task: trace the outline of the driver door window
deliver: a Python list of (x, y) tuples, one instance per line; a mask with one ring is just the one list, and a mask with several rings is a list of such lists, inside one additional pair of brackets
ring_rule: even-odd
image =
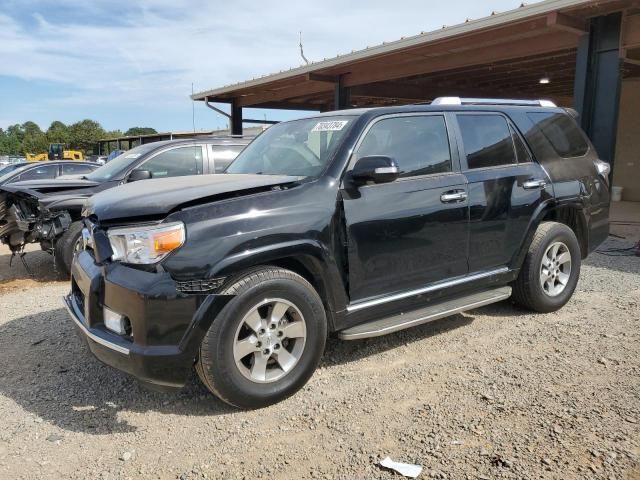
[(358, 158), (371, 155), (381, 155), (390, 157), (397, 162), (401, 172), (401, 177), (409, 177), (450, 172), (453, 168), (445, 119), (442, 115), (430, 115), (428, 116), (402, 116), (384, 119), (377, 122), (369, 129), (358, 151)]
[(201, 146), (184, 146), (171, 149), (158, 154), (139, 167), (139, 169), (151, 171), (152, 178), (161, 178), (196, 175), (201, 175), (203, 172), (203, 155)]

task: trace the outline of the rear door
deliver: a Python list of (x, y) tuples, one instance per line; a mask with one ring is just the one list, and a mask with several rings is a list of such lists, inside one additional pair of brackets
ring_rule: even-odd
[(405, 293), (448, 278), (465, 275), (467, 271), (467, 220), (466, 181), (459, 168), (454, 139), (443, 114), (418, 113), (379, 117), (370, 124), (355, 149), (351, 159), (350, 168), (363, 156), (382, 155), (395, 159), (402, 171), (400, 178), (391, 183), (363, 185), (355, 189), (345, 187), (342, 194), (348, 238), (349, 284), (351, 302), (394, 293)]
[(456, 113), (462, 168), (468, 183), (469, 205), (469, 272), (473, 273), (491, 270), (509, 265), (519, 251), (527, 232), (529, 222), (542, 201), (550, 196), (547, 174), (538, 164), (532, 161), (532, 156), (517, 130), (505, 115), (492, 112)]

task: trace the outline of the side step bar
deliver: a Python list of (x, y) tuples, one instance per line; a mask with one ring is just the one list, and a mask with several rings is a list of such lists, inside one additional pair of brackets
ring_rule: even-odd
[(511, 287), (506, 286), (476, 293), (432, 305), (425, 308), (358, 325), (338, 332), (338, 337), (343, 340), (353, 340), (381, 336), (442, 318), (504, 300), (511, 296)]

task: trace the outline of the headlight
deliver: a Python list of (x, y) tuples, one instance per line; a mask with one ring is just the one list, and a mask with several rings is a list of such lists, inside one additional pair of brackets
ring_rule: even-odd
[(159, 261), (173, 251), (181, 247), (185, 240), (185, 228), (182, 222), (171, 223), (145, 227), (117, 228), (108, 230), (108, 235), (113, 252), (112, 260), (135, 264), (151, 264)]
[(594, 162), (599, 174), (606, 178), (608, 178), (609, 174), (611, 170), (610, 164), (601, 160), (598, 159), (594, 161)]

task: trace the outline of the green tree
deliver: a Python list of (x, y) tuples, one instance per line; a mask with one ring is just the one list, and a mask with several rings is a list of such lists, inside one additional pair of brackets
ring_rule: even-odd
[(138, 136), (158, 133), (155, 129), (148, 127), (131, 127), (125, 132), (125, 136)]
[(88, 119), (86, 119), (75, 123), (69, 127), (70, 139), (70, 144), (73, 149), (77, 149), (82, 151), (86, 154), (90, 154), (94, 153), (98, 140), (105, 137), (106, 132), (98, 122)]
[(67, 145), (70, 143), (70, 133), (69, 128), (63, 122), (57, 121), (53, 121), (49, 127), (46, 132), (46, 136), (49, 143), (61, 143)]
[(104, 139), (111, 139), (118, 138), (124, 136), (124, 135), (121, 130), (114, 130), (106, 132)]
[(21, 125), (24, 135), (22, 141), (22, 152), (27, 153), (39, 154), (48, 151), (48, 142), (45, 135), (37, 124), (31, 121), (27, 121)]

